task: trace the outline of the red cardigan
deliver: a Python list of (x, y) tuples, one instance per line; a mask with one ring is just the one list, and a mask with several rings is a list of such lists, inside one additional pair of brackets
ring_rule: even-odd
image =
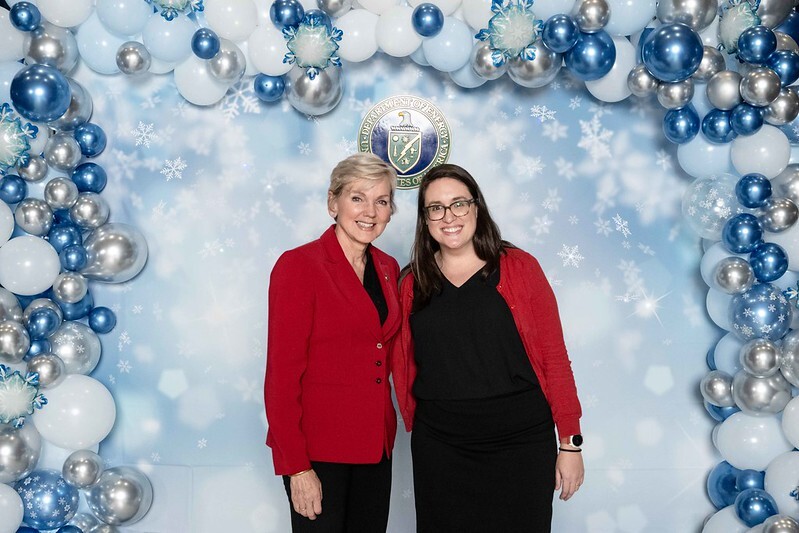
[[(497, 290), (509, 306), (529, 359), (551, 409), (560, 438), (580, 433), (581, 406), (578, 399), (570, 361), (566, 350), (556, 301), (553, 292), (536, 259), (531, 255), (519, 249), (509, 247), (500, 259), (500, 279)], [(392, 375), (399, 408), (407, 430), (412, 430), (416, 402), (411, 390), (417, 371), (413, 351), (413, 343), (409, 321), (410, 313), (413, 302), (413, 275), (409, 274), (403, 279), (400, 290), (400, 304), (402, 311), (402, 321), (400, 331), (392, 348)]]
[(397, 419), (392, 403), (388, 375), (390, 370), (389, 347), (400, 321), (397, 286), (399, 267), (393, 258), (371, 245), (370, 250), (388, 308), (388, 316), (382, 327), (376, 309), (338, 243), (334, 224), (317, 240), (284, 253), (275, 264), (270, 277), (267, 359), (264, 393), (266, 413), (269, 426), (266, 443), (271, 447), (276, 475), (288, 475), (310, 468), (310, 461), (364, 464), (380, 462), (384, 451), (390, 455), (396, 433)]

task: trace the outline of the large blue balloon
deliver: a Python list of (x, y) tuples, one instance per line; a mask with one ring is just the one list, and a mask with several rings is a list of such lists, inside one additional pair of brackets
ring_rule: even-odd
[(779, 31), (793, 38), (795, 42), (799, 42), (799, 11), (792, 10), (788, 15), (774, 30)]
[(764, 122), (763, 113), (763, 108), (759, 108), (746, 103), (739, 103), (732, 111), (730, 117), (730, 123), (733, 130), (739, 135), (751, 135), (757, 132), (762, 126)]
[(199, 28), (193, 35), (191, 43), (191, 47), (194, 54), (201, 59), (207, 60), (213, 58), (219, 52), (221, 45), (220, 39), (215, 32), (208, 28)]
[(25, 503), (24, 508), (24, 523), (39, 529), (50, 530), (62, 527), (74, 516), (78, 509), (79, 497), (78, 489), (67, 483), (58, 471), (52, 470), (36, 470), (15, 484), (15, 488)]
[(729, 251), (733, 253), (748, 253), (752, 251), (756, 245), (762, 242), (762, 228), (760, 223), (754, 215), (747, 213), (739, 213), (730, 218), (726, 223), (722, 231), (722, 240)]
[(777, 49), (777, 40), (773, 31), (769, 28), (765, 26), (760, 25), (750, 27), (744, 30), (739, 37), (738, 42), (738, 57), (743, 61), (756, 65), (763, 65), (769, 57)]
[(686, 79), (692, 75), (700, 65), (704, 52), (702, 41), (698, 34), (687, 25), (679, 23), (665, 24), (655, 29), (647, 36), (642, 48), (642, 60), (647, 70), (657, 79), (668, 82), (674, 82)]
[(285, 87), (285, 80), (280, 76), (271, 76), (261, 73), (259, 73), (254, 80), (254, 91), (257, 97), (263, 101), (268, 102), (273, 102), (279, 100), (284, 93)]
[(71, 100), (71, 89), (65, 76), (54, 67), (40, 64), (33, 64), (16, 73), (10, 85), (10, 94), (13, 106), (19, 114), (29, 120), (36, 122), (49, 122), (59, 118), (68, 110)]
[(696, 136), (700, 128), (700, 120), (697, 112), (693, 105), (689, 105), (678, 109), (673, 109), (666, 112), (663, 121), (663, 130), (665, 135), (668, 140), (676, 144), (683, 144), (688, 142)]
[(757, 208), (763, 206), (766, 200), (772, 196), (772, 188), (770, 180), (762, 174), (756, 173), (750, 173), (741, 177), (736, 184), (735, 191), (738, 201), (744, 206), (748, 208)]
[(270, 19), (277, 28), (282, 30), (287, 27), (297, 27), (302, 21), (305, 13), (303, 6), (296, 0), (275, 0), (270, 7)]
[(543, 44), (556, 53), (564, 53), (571, 49), (576, 43), (580, 34), (579, 28), (576, 22), (569, 16), (565, 14), (556, 14), (551, 17), (545, 22), (541, 36)]
[(415, 7), (412, 13), (412, 24), (416, 32), (423, 37), (432, 37), (438, 34), (442, 30), (444, 22), (444, 15), (439, 7), (431, 3), (422, 3)]
[(756, 488), (750, 488), (740, 492), (736, 498), (734, 504), (736, 513), (739, 519), (749, 527), (753, 527), (763, 522), (769, 517), (777, 514), (777, 504), (773, 497), (764, 490)]
[(788, 258), (784, 249), (777, 244), (769, 242), (764, 242), (755, 246), (750, 255), (749, 261), (756, 279), (761, 282), (771, 282), (780, 278), (788, 270)]
[(786, 299), (779, 287), (769, 283), (757, 283), (744, 293), (734, 296), (730, 304), (730, 320), (733, 327), (732, 332), (743, 341), (748, 341), (754, 338), (765, 338), (772, 341), (777, 341), (785, 335), (790, 327), (792, 315), (791, 303)]
[(770, 68), (776, 72), (780, 78), (782, 86), (788, 86), (794, 83), (799, 77), (799, 53), (792, 50), (777, 50), (770, 55), (766, 61), (766, 66)]
[(707, 492), (711, 502), (718, 509), (731, 505), (735, 500), (739, 492), (736, 487), (736, 478), (740, 470), (734, 467), (724, 460), (710, 471), (707, 481)]
[(730, 143), (738, 134), (733, 130), (731, 123), (731, 112), (726, 110), (714, 109), (706, 114), (702, 121), (702, 132), (709, 141), (718, 144)]
[(106, 185), (107, 181), (107, 172), (99, 165), (92, 162), (88, 162), (80, 165), (74, 169), (71, 177), (72, 181), (76, 184), (80, 192), (91, 192), (100, 193)]
[(615, 63), (616, 55), (616, 47), (607, 31), (601, 30), (593, 33), (580, 33), (574, 46), (564, 54), (565, 65), (576, 78), (585, 81), (595, 80), (607, 75)]
[(24, 32), (29, 32), (34, 30), (40, 25), (42, 17), (38, 7), (28, 2), (23, 1), (12, 5), (9, 14), (9, 19), (12, 25), (17, 29)]
[(82, 155), (89, 157), (94, 157), (100, 154), (105, 149), (107, 142), (107, 137), (103, 129), (96, 124), (87, 122), (78, 126), (74, 131), (73, 135), (80, 147)]

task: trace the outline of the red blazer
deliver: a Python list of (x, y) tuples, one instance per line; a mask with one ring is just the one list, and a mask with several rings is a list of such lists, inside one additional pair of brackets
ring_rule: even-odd
[(268, 424), (267, 445), (271, 447), (276, 475), (287, 475), (311, 468), (310, 461), (364, 464), (380, 462), (384, 451), (390, 455), (396, 433), (397, 419), (391, 399), (389, 345), (400, 324), (397, 284), (399, 268), (395, 260), (373, 246), (369, 247), (388, 308), (388, 316), (382, 327), (376, 309), (338, 243), (334, 224), (319, 239), (284, 253), (275, 264), (270, 277), (267, 360), (264, 394)]

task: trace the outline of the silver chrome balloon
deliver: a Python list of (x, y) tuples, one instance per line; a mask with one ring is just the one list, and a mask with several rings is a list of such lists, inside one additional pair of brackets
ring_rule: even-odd
[(121, 72), (127, 75), (137, 75), (147, 73), (152, 63), (152, 57), (149, 51), (142, 43), (135, 41), (129, 41), (122, 44), (119, 48), (116, 54), (116, 63)]
[(44, 192), (44, 199), (51, 209), (57, 210), (70, 208), (76, 202), (79, 192), (77, 185), (71, 179), (64, 177), (55, 177), (46, 184)]
[(775, 343), (763, 338), (757, 338), (749, 341), (741, 347), (739, 352), (740, 360), (744, 370), (757, 377), (768, 377), (777, 373), (780, 367), (782, 356), (780, 349)]
[(29, 65), (35, 63), (47, 65), (55, 68), (64, 73), (69, 72), (77, 62), (79, 55), (76, 39), (70, 30), (56, 26), (48, 22), (43, 22), (39, 28), (25, 34), (23, 45), (25, 57), (25, 63)]
[(796, 203), (788, 198), (781, 198), (772, 196), (766, 200), (762, 208), (762, 213), (757, 217), (764, 230), (774, 233), (782, 232), (793, 226), (799, 219), (799, 209)]
[(304, 69), (295, 66), (289, 72), (285, 91), (289, 102), (296, 110), (307, 115), (316, 116), (324, 114), (334, 109), (341, 99), (343, 91), (340, 67), (330, 66), (322, 70), (311, 80)]
[(732, 395), (732, 376), (720, 370), (714, 370), (707, 373), (700, 383), (700, 391), (704, 399), (712, 405), (720, 407), (730, 407), (735, 405)]
[(19, 363), (28, 351), (30, 347), (30, 337), (28, 332), (23, 325), (18, 322), (9, 320), (0, 322), (0, 363), (8, 364)]
[(659, 81), (648, 71), (643, 63), (635, 66), (628, 75), (627, 84), (632, 94), (639, 97), (645, 97), (656, 93), (659, 83)]
[(784, 33), (780, 31), (775, 30), (774, 33), (777, 39), (777, 46), (776, 50), (790, 50), (799, 53), (799, 46), (793, 38)]
[(88, 533), (92, 528), (100, 524), (100, 522), (93, 516), (89, 513), (78, 513), (69, 521), (68, 525), (71, 525), (80, 528), (84, 533)]
[(779, 96), (768, 105), (763, 119), (770, 124), (780, 126), (791, 122), (799, 116), (799, 95), (793, 87), (781, 88)]
[(473, 46), (470, 58), (470, 63), (475, 73), (482, 78), (489, 80), (493, 80), (502, 76), (508, 69), (508, 62), (504, 61), (502, 65), (498, 67), (494, 65), (492, 57), (493, 50), (489, 41), (476, 41)]
[(780, 369), (782, 375), (795, 387), (799, 387), (799, 330), (791, 330), (783, 337), (781, 346), (782, 358)]
[(779, 96), (781, 87), (781, 81), (778, 75), (772, 69), (764, 67), (756, 67), (741, 77), (740, 92), (742, 99), (751, 105), (758, 107), (763, 107), (768, 105)]
[(571, 17), (578, 26), (581, 31), (585, 33), (593, 33), (598, 31), (605, 27), (610, 17), (610, 8), (605, 0), (578, 0), (574, 5), (571, 12)]
[(96, 333), (83, 323), (75, 321), (65, 321), (54, 334), (49, 337), (52, 352), (63, 361), (68, 374), (79, 374), (88, 375), (97, 365), (101, 356), (101, 343)]
[(26, 423), (19, 429), (6, 424), (0, 425), (0, 483), (9, 484), (25, 477), (34, 470), (39, 459), (41, 450), (41, 437), (33, 424)]
[(57, 314), (59, 322), (63, 320), (63, 314), (61, 308), (54, 302), (48, 298), (38, 298), (30, 302), (27, 307), (26, 307), (22, 316), (22, 321), (26, 326), (29, 322), (30, 316), (35, 310), (43, 308), (48, 308), (54, 311)]
[(743, 370), (739, 370), (733, 379), (732, 393), (736, 404), (744, 413), (752, 415), (765, 415), (779, 413), (791, 399), (791, 385), (781, 374), (775, 374), (769, 377), (756, 377)]
[(99, 481), (89, 488), (86, 494), (87, 503), (96, 517), (106, 524), (115, 525), (129, 525), (139, 521), (146, 515), (152, 503), (153, 491), (151, 482), (145, 475), (135, 468), (123, 466), (106, 469), (100, 477)]
[(689, 104), (694, 95), (694, 82), (690, 77), (684, 80), (676, 82), (662, 82), (658, 85), (657, 92), (657, 98), (659, 103), (666, 109), (678, 109), (684, 107)]
[(93, 485), (98, 482), (104, 470), (104, 465), (103, 460), (98, 454), (87, 449), (82, 449), (74, 452), (67, 457), (62, 467), (62, 476), (67, 483), (79, 489), (85, 489)]
[(80, 272), (90, 280), (117, 283), (128, 281), (137, 275), (143, 268), (147, 260), (148, 251), (147, 244), (142, 234), (135, 228), (129, 225), (121, 223), (108, 223), (95, 230), (85, 239), (84, 244), (88, 254), (87, 266)]
[(16, 296), (5, 288), (0, 287), (0, 321), (9, 320), (20, 322), (23, 320), (23, 312), (20, 303)]
[(246, 69), (246, 57), (240, 48), (234, 43), (226, 39), (220, 39), (220, 50), (215, 56), (207, 61), (208, 71), (220, 82), (233, 84), (239, 81), (243, 75)]
[(43, 236), (49, 232), (53, 223), (53, 213), (49, 205), (43, 200), (36, 198), (26, 198), (19, 202), (16, 207), (14, 213), (15, 222), (22, 230), (32, 235)]
[(754, 273), (749, 262), (742, 258), (733, 256), (722, 259), (715, 267), (713, 277), (716, 285), (724, 292), (728, 294), (740, 294), (750, 289), (755, 280)]
[(74, 223), (83, 228), (98, 228), (107, 222), (110, 214), (110, 209), (105, 199), (99, 194), (92, 192), (84, 192), (79, 194), (77, 199), (70, 209), (70, 217)]
[(63, 115), (57, 119), (48, 123), (49, 126), (59, 131), (70, 132), (79, 126), (88, 122), (92, 115), (93, 111), (93, 101), (89, 92), (83, 86), (73, 79), (68, 78), (68, 82), (71, 90), (71, 97), (69, 106)]
[(778, 196), (784, 196), (794, 201), (794, 203), (799, 203), (799, 164), (789, 164), (778, 176), (772, 179), (773, 193)]
[(657, 9), (656, 13), (657, 17), (663, 24), (678, 23), (686, 24), (696, 31), (700, 31), (708, 26), (712, 23), (716, 16), (718, 8), (718, 4), (716, 0), (659, 0), (657, 3)]
[(772, 515), (763, 522), (763, 526), (762, 533), (799, 533), (799, 522), (789, 515), (783, 514), (779, 514), (777, 515)]
[(27, 372), (37, 372), (39, 376), (39, 384), (40, 388), (44, 389), (55, 386), (61, 383), (67, 374), (64, 362), (57, 356), (51, 353), (41, 353), (30, 358), (27, 362)]
[(547, 48), (538, 40), (535, 44), (537, 51), (534, 60), (525, 60), (517, 57), (512, 59), (508, 62), (508, 76), (516, 83), (521, 86), (531, 88), (543, 87), (551, 82), (557, 75), (561, 68), (563, 62), (562, 55), (555, 52)]
[(38, 155), (30, 157), (30, 158), (27, 164), (18, 166), (17, 169), (19, 176), (24, 180), (28, 182), (37, 182), (43, 179), (47, 174), (49, 167), (43, 156)]
[(55, 299), (61, 302), (69, 304), (76, 303), (83, 299), (88, 291), (88, 283), (85, 277), (76, 272), (65, 271), (57, 276), (53, 284), (52, 288)]
[(338, 18), (340, 17), (352, 9), (353, 4), (353, 0), (316, 0), (317, 7), (332, 18)]
[(716, 74), (724, 70), (726, 66), (724, 57), (720, 51), (716, 48), (711, 46), (705, 45), (703, 48), (703, 56), (699, 66), (692, 76), (694, 80), (707, 82)]
[(760, 19), (760, 24), (769, 28), (774, 28), (783, 22), (790, 13), (795, 5), (795, 1), (777, 0), (760, 0), (757, 10), (757, 14)]
[(738, 72), (727, 70), (723, 70), (711, 76), (707, 84), (706, 93), (709, 101), (715, 108), (723, 110), (731, 110), (741, 103), (742, 99), (740, 94), (741, 76)]
[(56, 169), (66, 171), (71, 171), (79, 162), (82, 156), (80, 146), (73, 136), (69, 133), (57, 133), (48, 139), (43, 152), (46, 161), (49, 166)]

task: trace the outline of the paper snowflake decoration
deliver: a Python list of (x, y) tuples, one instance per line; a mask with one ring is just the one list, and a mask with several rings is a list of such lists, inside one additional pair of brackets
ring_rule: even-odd
[(181, 13), (192, 12), (191, 13), (204, 11), (203, 0), (147, 0), (153, 7), (156, 12), (160, 10), (161, 14), (167, 21), (171, 21)]
[(15, 427), (21, 427), (24, 423), (25, 416), (32, 414), (35, 408), (40, 409), (47, 404), (47, 400), (39, 391), (39, 375), (35, 372), (29, 372), (23, 377), (18, 370), (11, 372), (11, 368), (0, 364), (0, 423), (6, 424), (11, 423)]
[(310, 79), (314, 79), (318, 73), (329, 65), (341, 66), (340, 58), (336, 55), (343, 32), (339, 29), (327, 26), (320, 15), (312, 13), (306, 15), (297, 27), (287, 27), (282, 30), (287, 43), (288, 50), (282, 62), (292, 64), (296, 63), (298, 67), (307, 69), (307, 74)]
[(526, 60), (534, 60), (536, 53), (536, 48), (533, 43), (537, 40), (543, 28), (543, 21), (536, 18), (532, 10), (533, 0), (492, 0), (491, 10), (494, 14), (488, 24), (488, 29), (481, 29), (475, 37), (482, 41), (489, 41), (492, 51), (492, 60), (495, 67), (500, 67), (507, 61), (516, 57)]
[(30, 148), (29, 139), (35, 138), (38, 132), (38, 128), (30, 123), (22, 124), (21, 120), (17, 117), (8, 103), (3, 103), (0, 107), (0, 176), (4, 175), (9, 168), (27, 164), (30, 157), (27, 152)]
[(783, 292), (784, 297), (787, 299), (799, 308), (799, 281), (796, 288), (790, 287)]
[(722, 5), (719, 17), (718, 35), (720, 43), (719, 48), (724, 50), (730, 54), (736, 53), (738, 48), (738, 40), (743, 31), (750, 27), (756, 26), (760, 24), (760, 17), (756, 14), (761, 0), (728, 0)]

